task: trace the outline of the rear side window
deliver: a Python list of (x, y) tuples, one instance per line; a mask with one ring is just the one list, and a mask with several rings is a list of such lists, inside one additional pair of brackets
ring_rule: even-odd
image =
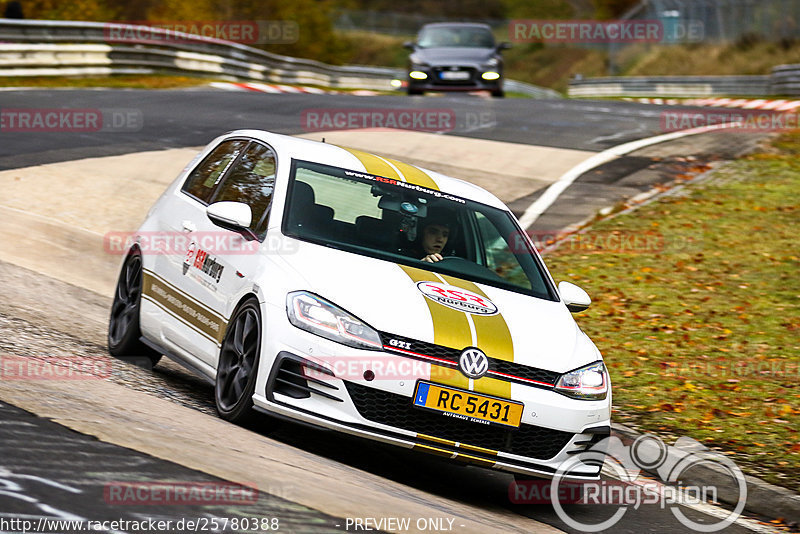
[(266, 213), (272, 198), (275, 181), (276, 162), (274, 153), (266, 146), (253, 142), (230, 171), (221, 186), (219, 191), (213, 199), (214, 202), (227, 201), (241, 202), (250, 206), (252, 213), (251, 229), (258, 235), (262, 234), (266, 228)]
[(222, 143), (213, 150), (191, 173), (184, 184), (182, 191), (207, 204), (209, 203), (214, 190), (226, 171), (235, 160), (247, 144), (247, 140), (230, 140)]

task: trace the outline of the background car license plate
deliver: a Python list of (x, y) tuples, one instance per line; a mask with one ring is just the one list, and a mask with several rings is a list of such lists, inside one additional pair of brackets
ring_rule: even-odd
[(452, 80), (464, 80), (469, 78), (469, 72), (463, 71), (445, 71), (440, 73), (441, 79)]
[(413, 402), (414, 405), (466, 420), (475, 420), (480, 423), (485, 422), (514, 427), (519, 427), (523, 408), (523, 404), (471, 392), (441, 386), (431, 383), (419, 381), (417, 385)]

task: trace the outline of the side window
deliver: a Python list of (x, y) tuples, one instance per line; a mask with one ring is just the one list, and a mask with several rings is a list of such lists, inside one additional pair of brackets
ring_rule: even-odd
[(480, 236), (486, 252), (486, 267), (490, 269), (503, 279), (518, 286), (531, 289), (531, 283), (506, 239), (501, 234), (492, 222), (482, 213), (476, 211), (476, 215)]
[(230, 140), (222, 143), (213, 150), (191, 173), (182, 187), (182, 191), (195, 197), (203, 202), (208, 203), (214, 190), (220, 179), (228, 168), (235, 160), (247, 144), (247, 140)]
[(276, 162), (274, 153), (266, 146), (253, 142), (226, 177), (219, 191), (213, 199), (214, 202), (231, 201), (246, 203), (250, 206), (252, 213), (251, 229), (260, 236), (266, 229), (267, 221), (265, 216), (271, 200), (275, 183)]

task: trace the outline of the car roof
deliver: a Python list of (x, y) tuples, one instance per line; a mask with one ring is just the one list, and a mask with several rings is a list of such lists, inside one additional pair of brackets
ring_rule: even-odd
[[(434, 188), (447, 193), (492, 206), (507, 211), (507, 207), (493, 194), (474, 184), (433, 171), (389, 158), (324, 142), (315, 141), (259, 130), (238, 130), (225, 135), (224, 137), (248, 137), (262, 141), (272, 147), (277, 152), (279, 160), (288, 156), (293, 159), (304, 160), (391, 178), (399, 176), (401, 180), (425, 187)], [(393, 172), (395, 176), (385, 176)]]
[(426, 24), (420, 29), (439, 27), (477, 27), (489, 30), (491, 31), (491, 27), (487, 24), (483, 23), (465, 22), (442, 22), (438, 23), (432, 23)]

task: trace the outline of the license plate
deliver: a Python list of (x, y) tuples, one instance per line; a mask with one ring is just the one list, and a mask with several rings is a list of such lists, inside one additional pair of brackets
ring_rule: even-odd
[(524, 406), (523, 404), (489, 396), (442, 386), (436, 384), (420, 381), (417, 385), (413, 402), (415, 406), (435, 411), (450, 417), (483, 424), (494, 424), (513, 427), (519, 427)]
[(463, 71), (444, 71), (440, 73), (441, 79), (450, 80), (464, 80), (469, 79), (470, 75), (469, 72)]

